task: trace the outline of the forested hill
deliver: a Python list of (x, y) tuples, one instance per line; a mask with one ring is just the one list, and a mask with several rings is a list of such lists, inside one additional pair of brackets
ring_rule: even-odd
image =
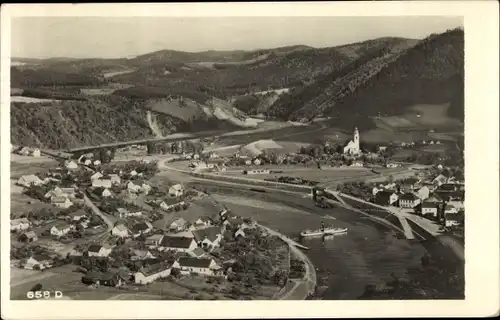
[(363, 116), (394, 115), (406, 113), (409, 107), (416, 105), (450, 104), (449, 114), (463, 120), (464, 33), (460, 28), (436, 35), (432, 35), (414, 45), (407, 48), (383, 48), (359, 59), (342, 70), (328, 74), (305, 87), (299, 88), (281, 96), (268, 111), (269, 115), (286, 119), (308, 119), (318, 116), (358, 115)]

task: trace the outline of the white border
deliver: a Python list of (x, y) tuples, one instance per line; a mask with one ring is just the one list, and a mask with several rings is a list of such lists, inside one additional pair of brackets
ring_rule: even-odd
[[(494, 1), (437, 1), (431, 2), (415, 1), (381, 2), (369, 2), (257, 3), (105, 4), (57, 4), (3, 5), (1, 12), (2, 49), (1, 90), (1, 160), (1, 198), (2, 288), (1, 303), (2, 317), (6, 319), (60, 319), (77, 318), (81, 319), (106, 318), (112, 319), (145, 318), (272, 318), (283, 317), (294, 318), (329, 317), (387, 317), (406, 316), (410, 317), (451, 316), (491, 316), (499, 313), (499, 265), (498, 148), (498, 113), (499, 107), (498, 84), (498, 3)], [(242, 302), (202, 301), (57, 301), (39, 301), (35, 302), (9, 301), (10, 292), (9, 247), (9, 207), (10, 199), (8, 178), (10, 174), (9, 72), (10, 52), (10, 17), (30, 16), (250, 16), (414, 16), (419, 15), (464, 16), (466, 51), (466, 101), (466, 191), (467, 195), (466, 240), (466, 299), (462, 301), (249, 301)]]

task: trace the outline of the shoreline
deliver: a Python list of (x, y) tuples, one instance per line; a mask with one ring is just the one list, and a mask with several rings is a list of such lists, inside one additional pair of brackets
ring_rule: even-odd
[(305, 266), (305, 271), (304, 275), (302, 279), (293, 280), (296, 284), (289, 290), (285, 292), (280, 292), (278, 300), (286, 300), (296, 292), (300, 289), (303, 289), (304, 291), (299, 299), (289, 299), (292, 300), (306, 300), (310, 295), (314, 294), (316, 287), (317, 283), (317, 279), (316, 270), (313, 264), (306, 254), (299, 249), (291, 242), (292, 240), (285, 235), (277, 231), (265, 226), (261, 224), (257, 224), (257, 225), (270, 233), (270, 234), (278, 236), (280, 239), (288, 244), (292, 254), (298, 259), (304, 262)]

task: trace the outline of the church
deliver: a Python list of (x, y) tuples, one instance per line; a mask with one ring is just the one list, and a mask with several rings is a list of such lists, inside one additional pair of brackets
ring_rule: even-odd
[(354, 130), (354, 133), (353, 140), (350, 140), (344, 148), (344, 150), (343, 148), (344, 154), (351, 155), (359, 155), (361, 152), (360, 147), (360, 143), (359, 138), (360, 140), (359, 133), (357, 126)]

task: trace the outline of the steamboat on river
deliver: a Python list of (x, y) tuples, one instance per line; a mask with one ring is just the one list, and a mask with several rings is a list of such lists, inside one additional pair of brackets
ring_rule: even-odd
[(302, 237), (309, 237), (326, 236), (338, 234), (343, 234), (347, 232), (348, 230), (347, 228), (343, 228), (325, 227), (323, 221), (320, 229), (312, 230), (307, 229), (301, 232), (300, 235)]

